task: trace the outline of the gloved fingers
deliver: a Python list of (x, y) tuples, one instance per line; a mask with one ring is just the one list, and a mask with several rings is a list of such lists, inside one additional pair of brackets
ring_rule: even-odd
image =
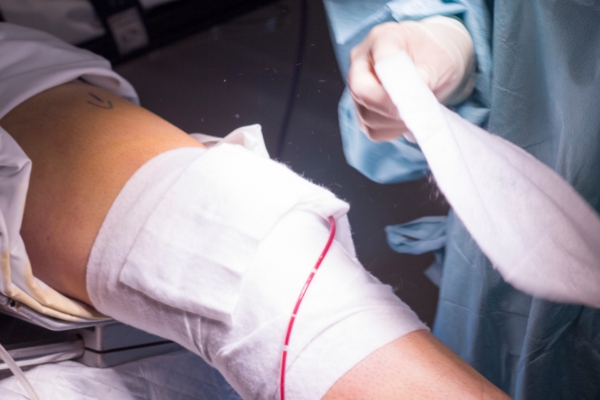
[(372, 133), (363, 132), (366, 133), (368, 138), (375, 142), (391, 141), (400, 137), (405, 134), (410, 132), (402, 122), (401, 126), (397, 125), (393, 127), (385, 129), (381, 129), (373, 130), (368, 129)]
[(352, 62), (348, 74), (348, 86), (356, 104), (359, 104), (373, 110), (377, 110), (382, 113), (386, 113), (395, 108), (391, 100), (376, 76), (373, 68), (374, 66), (368, 53), (359, 54)]
[(367, 109), (365, 106), (355, 103), (359, 128), (373, 141), (383, 141), (392, 140), (401, 136), (409, 130), (397, 114), (393, 116), (382, 114), (376, 111)]
[(365, 106), (370, 109), (379, 111), (385, 114), (395, 113), (395, 108), (391, 100), (383, 88), (376, 75), (374, 68), (376, 62), (401, 50), (406, 50), (407, 44), (402, 25), (394, 22), (379, 25), (373, 28), (363, 42), (351, 50), (351, 63), (348, 78), (349, 87), (356, 102)]
[[(374, 70), (374, 64), (402, 50), (406, 51), (413, 61), (422, 79), (440, 101), (446, 104), (458, 104), (470, 94), (474, 86), (474, 58), (472, 41), (468, 32), (462, 23), (452, 18), (436, 16), (418, 22), (414, 21), (383, 23), (373, 28), (364, 40), (351, 51), (351, 63), (348, 76), (348, 85), (356, 106), (360, 127), (372, 140), (379, 141), (384, 137), (393, 139), (400, 136), (406, 129), (391, 100), (383, 88)], [(397, 135), (390, 134), (395, 130)], [(398, 125), (394, 130), (394, 124)]]
[(402, 50), (406, 51), (413, 61), (424, 82), (431, 88), (432, 78), (437, 75), (437, 68), (435, 68), (443, 62), (431, 62), (437, 59), (443, 58), (443, 54), (435, 54), (444, 52), (435, 45), (422, 41), (423, 34), (422, 29), (419, 22), (410, 21), (401, 23), (394, 22), (386, 23), (376, 26), (371, 32), (371, 39), (370, 56), (373, 71), (376, 63)]
[[(374, 70), (373, 49), (379, 49), (378, 57), (384, 57), (386, 53), (392, 54), (398, 51), (398, 46), (403, 46), (402, 39), (397, 35), (387, 38), (386, 29), (380, 27), (373, 29), (366, 39), (352, 50), (351, 57), (352, 62), (350, 68), (348, 78), (348, 85), (356, 108), (359, 127), (371, 140), (378, 141), (391, 140), (402, 135), (406, 128), (402, 121), (399, 117), (395, 106), (379, 81)], [(382, 24), (386, 26), (391, 24)]]
[(375, 129), (392, 127), (395, 123), (396, 124), (402, 123), (402, 120), (399, 116), (397, 112), (390, 114), (381, 113), (375, 110), (371, 110), (360, 104), (355, 104), (356, 111), (359, 118), (363, 120), (366, 125), (370, 127)]
[(396, 53), (401, 50), (405, 50), (410, 56), (412, 52), (410, 40), (413, 35), (411, 24), (407, 23), (388, 22), (376, 26), (372, 29), (367, 38), (371, 60), (373, 65), (382, 60)]
[(374, 70), (374, 64), (402, 50), (406, 51), (413, 61), (422, 79), (442, 103), (457, 104), (464, 100), (472, 91), (475, 83), (474, 74), (475, 65), (472, 40), (469, 33), (461, 22), (452, 18), (437, 16), (418, 21), (394, 22), (383, 23), (374, 27), (364, 40), (352, 50), (350, 69), (348, 75), (348, 84), (356, 103), (386, 115), (391, 115), (392, 104), (389, 97), (381, 85)]
[[(355, 47), (351, 53), (351, 63), (348, 76), (348, 85), (354, 101), (360, 128), (371, 140), (377, 141), (392, 140), (400, 136), (408, 130), (399, 116), (396, 108), (380, 82), (374, 70), (375, 63), (402, 50), (406, 51), (412, 57), (420, 53), (420, 47), (411, 43), (419, 33), (416, 23), (403, 23), (391, 22), (379, 25), (373, 28), (365, 40)], [(418, 69), (426, 83), (430, 83), (430, 77), (433, 73), (429, 71), (427, 65), (418, 65)]]

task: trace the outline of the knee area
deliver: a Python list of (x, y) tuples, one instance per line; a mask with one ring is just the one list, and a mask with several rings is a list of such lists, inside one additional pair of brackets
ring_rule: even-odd
[[(259, 301), (268, 307), (273, 308), (273, 312), (290, 315), (298, 296), (324, 249), (330, 234), (330, 227), (328, 221), (316, 214), (309, 211), (295, 210), (284, 216), (261, 242), (249, 269), (245, 274), (240, 302), (245, 298), (252, 301)], [(351, 250), (344, 247), (338, 240), (334, 240), (311, 284), (304, 301), (301, 313), (313, 307), (313, 301), (318, 302), (323, 296), (340, 295), (347, 291), (353, 291), (357, 294), (365, 290), (364, 285), (379, 282), (369, 274), (351, 254)], [(339, 226), (336, 237), (345, 233), (340, 231), (344, 226)]]
[[(412, 311), (394, 295), (390, 287), (382, 284), (367, 272), (346, 248), (334, 241), (304, 298), (296, 318), (288, 352), (288, 382), (291, 398), (320, 398), (336, 380), (373, 351), (409, 331), (423, 327)], [(261, 243), (250, 267), (244, 277), (240, 299), (233, 316), (233, 324), (226, 333), (212, 328), (207, 329), (207, 339), (212, 345), (214, 363), (241, 393), (249, 386), (256, 386), (257, 382), (247, 376), (259, 376), (261, 393), (272, 393), (275, 397), (285, 334), (292, 311), (304, 284), (326, 244), (329, 234), (328, 222), (318, 215), (304, 211), (293, 211), (282, 218)], [(408, 320), (410, 327), (398, 326)]]

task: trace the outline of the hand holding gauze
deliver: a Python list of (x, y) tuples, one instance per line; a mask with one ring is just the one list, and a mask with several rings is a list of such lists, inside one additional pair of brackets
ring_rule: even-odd
[(559, 302), (577, 303), (600, 308), (600, 217), (575, 190), (554, 171), (515, 145), (472, 124), (439, 103), (420, 77), (409, 56), (403, 51), (375, 64), (375, 69), (379, 79), (398, 110), (400, 116), (421, 147), (439, 187), (477, 243), (506, 281), (518, 289), (537, 297)]
[(400, 136), (407, 131), (392, 102), (375, 74), (373, 67), (377, 62), (401, 50), (407, 51), (414, 63), (421, 77), (441, 103), (450, 105), (460, 103), (470, 94), (474, 86), (475, 59), (471, 37), (464, 25), (456, 19), (442, 16), (435, 16), (419, 21), (389, 22), (375, 26), (366, 38), (352, 50), (350, 69), (348, 73), (348, 85), (355, 105), (358, 122), (361, 129), (373, 141), (391, 140)]

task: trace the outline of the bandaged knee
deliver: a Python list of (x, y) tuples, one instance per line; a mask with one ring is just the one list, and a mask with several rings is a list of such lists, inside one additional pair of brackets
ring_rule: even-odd
[(338, 222), (335, 239), (307, 293), (298, 314), (289, 346), (286, 374), (286, 393), (292, 399), (318, 399), (351, 368), (377, 349), (414, 330), (426, 328), (409, 308), (385, 285), (369, 274), (356, 259), (347, 218), (348, 205), (326, 190), (303, 179), (284, 166), (237, 145), (224, 143), (206, 150), (195, 148), (171, 150), (150, 160), (131, 178), (112, 205), (92, 249), (87, 272), (88, 292), (95, 307), (104, 314), (179, 343), (202, 357), (221, 372), (244, 399), (278, 399), (278, 380), (285, 333), (294, 305), (330, 234), (327, 218), (332, 215)]

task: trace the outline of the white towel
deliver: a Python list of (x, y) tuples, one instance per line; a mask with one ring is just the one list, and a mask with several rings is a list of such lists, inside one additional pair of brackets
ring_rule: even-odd
[(439, 187), (477, 243), (506, 281), (524, 292), (553, 301), (585, 304), (600, 308), (600, 216), (558, 174), (517, 146), (470, 123), (440, 104), (419, 77), (408, 54), (401, 52), (376, 64), (377, 75), (396, 106), (401, 116), (421, 147)]

